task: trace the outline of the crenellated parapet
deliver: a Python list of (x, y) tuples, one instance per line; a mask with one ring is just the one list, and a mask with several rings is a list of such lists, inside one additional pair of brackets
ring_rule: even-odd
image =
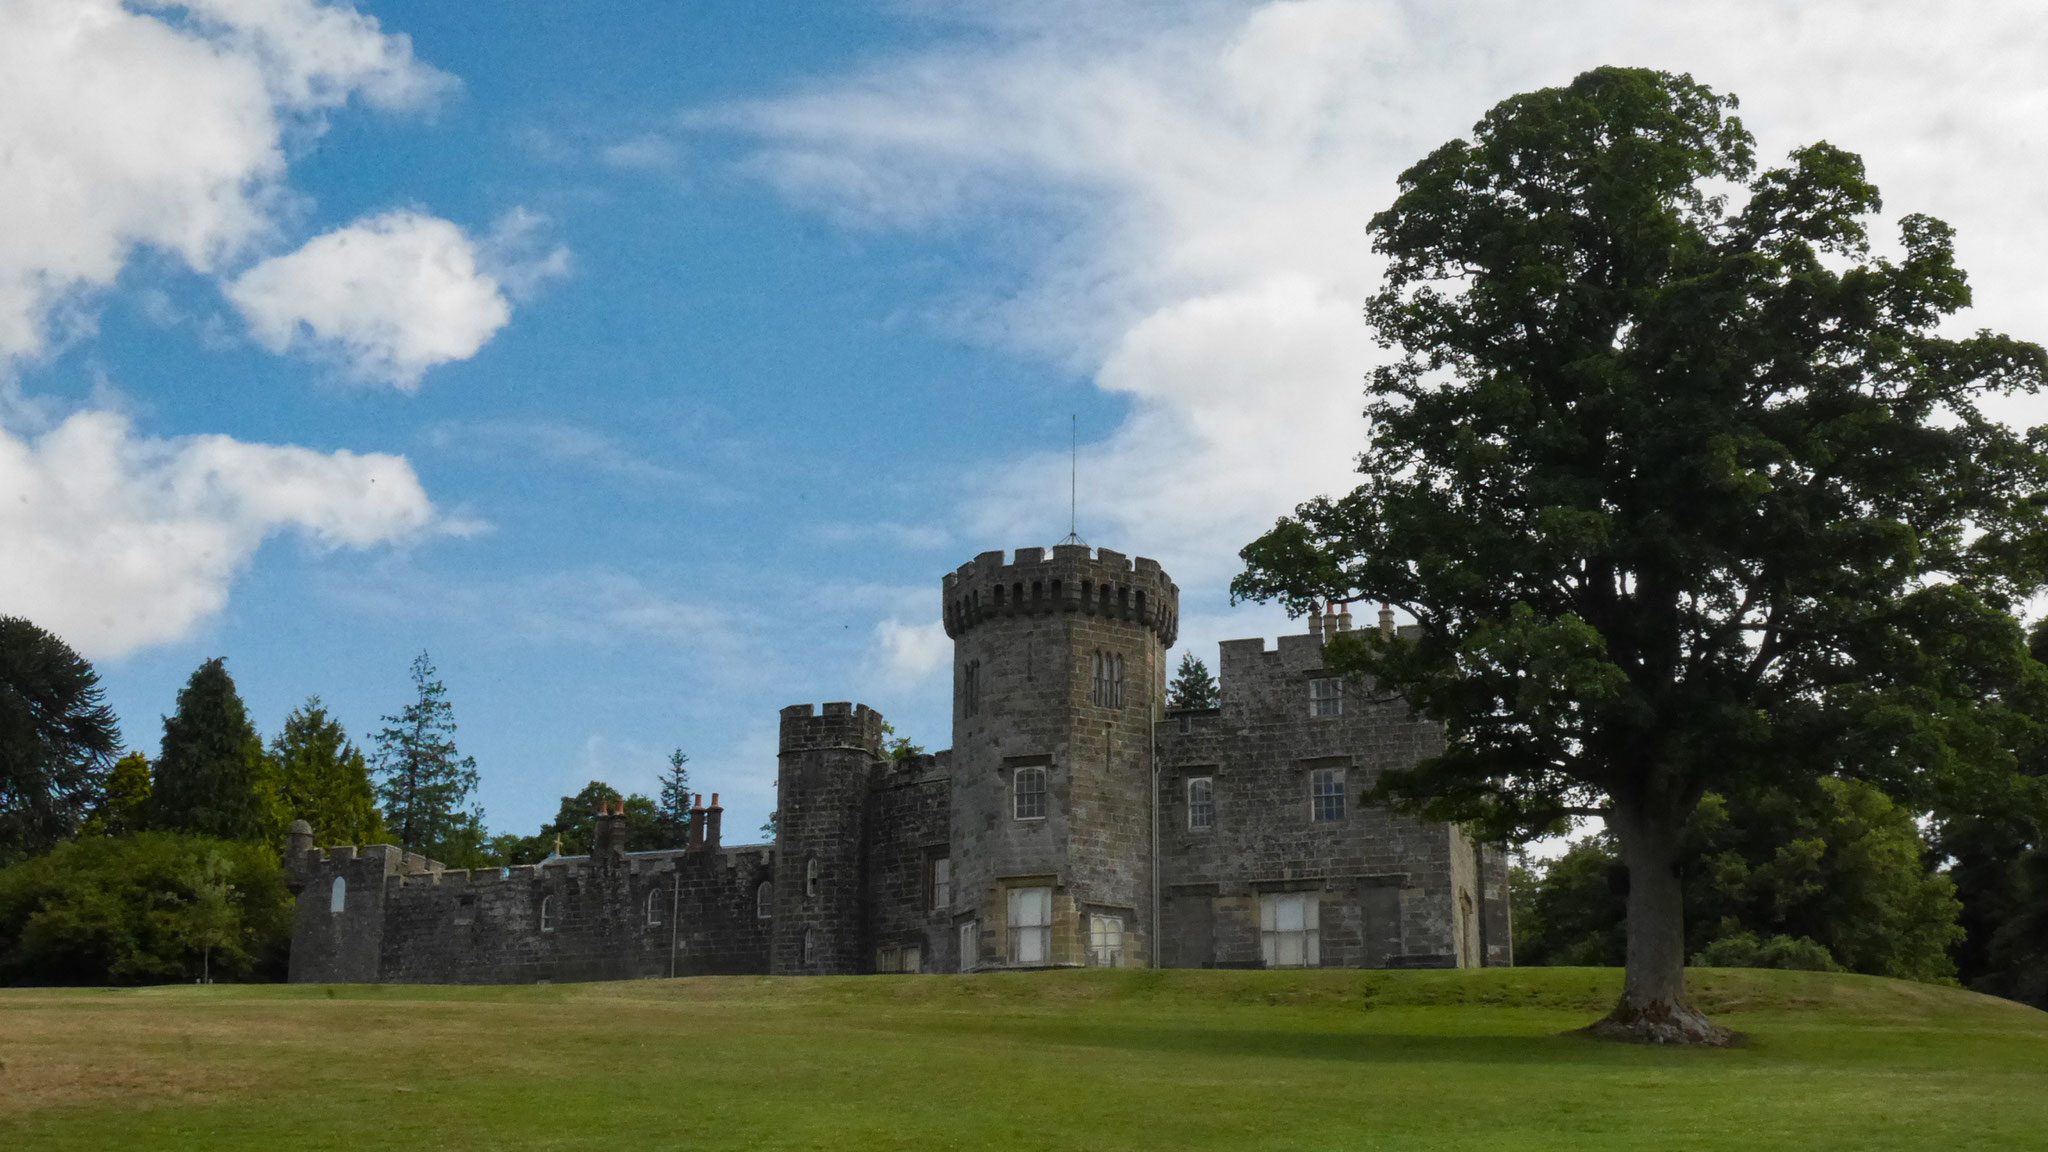
[(1139, 557), (1134, 561), (1110, 549), (1091, 550), (1087, 545), (1058, 545), (1051, 548), (1019, 548), (1008, 564), (1001, 549), (983, 553), (943, 578), (943, 619), (948, 636), (956, 640), (979, 623), (1002, 617), (1072, 613), (1128, 621), (1152, 629), (1167, 648), (1176, 640), (1178, 623), (1178, 590), (1155, 560)]

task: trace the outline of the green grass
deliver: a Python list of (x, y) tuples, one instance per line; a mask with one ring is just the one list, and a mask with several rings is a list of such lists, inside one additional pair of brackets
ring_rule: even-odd
[(1612, 1003), (1619, 977), (1611, 969), (1524, 969), (1456, 972), (1095, 972), (835, 979), (732, 978), (542, 987), (302, 986), (0, 991), (0, 1149), (262, 1149), (268, 1152), (402, 1148), (555, 1149), (1488, 1149), (2007, 1149), (2048, 1147), (2048, 1013), (1953, 990), (1847, 975), (1711, 970), (1693, 972), (1695, 999), (1751, 1038), (1741, 1050), (1675, 1051), (1618, 1046), (1569, 1034)]

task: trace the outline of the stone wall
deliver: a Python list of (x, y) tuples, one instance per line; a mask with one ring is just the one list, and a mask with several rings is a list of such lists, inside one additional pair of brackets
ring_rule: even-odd
[(865, 951), (860, 971), (873, 971), (883, 949), (891, 950), (900, 960), (906, 948), (917, 948), (917, 970), (931, 972), (957, 970), (950, 904), (934, 907), (931, 887), (933, 862), (949, 858), (951, 781), (949, 752), (877, 762), (872, 771), (865, 822), (867, 841), (864, 872)]
[(770, 970), (778, 974), (842, 974), (862, 971), (870, 961), (864, 929), (865, 816), (868, 808), (871, 769), (882, 759), (882, 716), (865, 706), (835, 701), (815, 710), (809, 703), (782, 708), (778, 762), (778, 888)]

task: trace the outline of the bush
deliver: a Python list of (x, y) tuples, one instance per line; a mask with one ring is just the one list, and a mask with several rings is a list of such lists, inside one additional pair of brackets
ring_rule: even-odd
[(188, 981), (208, 972), (217, 981), (281, 980), (288, 954), (292, 904), (276, 854), (266, 845), (223, 841), (196, 835), (161, 832), (125, 837), (91, 836), (59, 846), (49, 854), (0, 869), (0, 984), (141, 984)]
[(1689, 964), (1703, 967), (1787, 969), (1832, 972), (1844, 971), (1826, 947), (1807, 937), (1795, 938), (1780, 934), (1761, 941), (1754, 932), (1738, 931), (1720, 938), (1693, 956)]

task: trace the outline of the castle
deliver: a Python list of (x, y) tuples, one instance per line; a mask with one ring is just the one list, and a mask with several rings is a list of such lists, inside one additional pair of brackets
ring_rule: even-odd
[(1360, 806), (1357, 799), (1383, 769), (1410, 764), (1441, 746), (1439, 729), (1364, 684), (1322, 668), (1323, 637), (1351, 626), (1348, 613), (1313, 619), (1309, 634), (1221, 644), (1218, 708), (1165, 711), (1166, 656), (1177, 634), (1178, 589), (1155, 561), (1077, 544), (984, 553), (943, 578), (943, 623), (953, 642), (953, 748), (896, 759), (884, 753), (881, 715), (856, 704), (794, 705), (780, 712), (778, 840), (772, 845), (722, 845), (718, 801), (693, 811), (684, 849), (627, 853), (623, 807), (598, 813), (592, 853), (529, 866), (458, 871), (387, 845), (317, 850), (303, 822), (288, 836), (287, 865), (297, 899), (289, 973), (293, 981), (502, 983), (744, 973), (837, 974), (1077, 967), (1465, 967), (1511, 963), (1507, 870), (1502, 852), (1473, 843), (1460, 828)]

